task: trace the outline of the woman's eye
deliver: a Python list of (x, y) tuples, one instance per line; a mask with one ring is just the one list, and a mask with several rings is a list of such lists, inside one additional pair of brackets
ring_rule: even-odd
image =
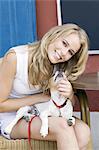
[(72, 57), (74, 54), (72, 50), (68, 50), (68, 51)]
[(62, 41), (63, 44), (66, 48), (67, 44), (65, 41)]

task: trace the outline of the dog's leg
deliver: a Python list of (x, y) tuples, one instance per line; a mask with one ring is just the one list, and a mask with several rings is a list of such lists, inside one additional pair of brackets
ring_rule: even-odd
[(66, 119), (69, 126), (75, 125), (75, 119), (72, 115), (72, 112), (68, 111), (66, 114), (66, 110), (64, 114), (64, 111), (61, 111), (61, 116), (65, 118)]
[(67, 122), (69, 126), (74, 125), (75, 125), (75, 118), (73, 116), (73, 108), (72, 104), (70, 100), (68, 100), (66, 106), (60, 109), (61, 113), (61, 116), (65, 118), (66, 118)]
[(41, 128), (40, 131), (41, 136), (45, 137), (46, 136), (48, 135), (48, 116), (50, 115), (47, 109), (46, 111), (42, 112), (40, 116), (40, 118), (42, 122)]
[(12, 129), (14, 126), (18, 121), (19, 120), (25, 115), (23, 114), (25, 114), (32, 108), (29, 106), (24, 106), (26, 107), (22, 107), (17, 111), (15, 119), (5, 128), (5, 132), (8, 134), (10, 134)]

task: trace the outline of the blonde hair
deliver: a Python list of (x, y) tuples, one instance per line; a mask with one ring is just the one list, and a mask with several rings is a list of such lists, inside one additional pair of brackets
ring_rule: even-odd
[(75, 24), (65, 24), (63, 25), (54, 27), (46, 33), (40, 41), (29, 45), (31, 55), (30, 56), (29, 61), (30, 59), (29, 72), (29, 79), (32, 84), (35, 85), (37, 84), (42, 86), (44, 89), (44, 90), (48, 88), (48, 82), (52, 74), (54, 65), (50, 62), (47, 55), (47, 51), (49, 44), (61, 36), (66, 36), (72, 33), (77, 33), (79, 37), (81, 46), (79, 50), (71, 59), (66, 62), (60, 64), (60, 65), (64, 70), (66, 75), (70, 81), (76, 80), (78, 76), (82, 74), (85, 69), (86, 64), (88, 56), (88, 48), (89, 42), (88, 37), (85, 31), (77, 25)]

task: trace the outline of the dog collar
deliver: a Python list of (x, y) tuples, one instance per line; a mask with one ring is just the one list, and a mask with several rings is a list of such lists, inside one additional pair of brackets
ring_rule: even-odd
[(57, 105), (55, 101), (52, 99), (51, 98), (52, 102), (56, 105), (55, 106), (59, 108), (59, 109), (65, 106), (67, 102), (68, 98), (67, 98), (65, 102), (61, 105)]

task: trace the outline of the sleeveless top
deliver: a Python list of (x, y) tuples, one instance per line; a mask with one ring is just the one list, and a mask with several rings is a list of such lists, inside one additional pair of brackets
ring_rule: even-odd
[[(13, 83), (11, 92), (9, 96), (9, 98), (15, 98), (17, 101), (17, 98), (21, 98), (31, 94), (41, 93), (43, 91), (39, 88), (38, 84), (37, 86), (32, 86), (34, 85), (29, 84), (28, 77), (28, 49), (27, 45), (20, 45), (22, 46), (12, 47), (11, 50), (14, 50), (16, 54), (17, 60), (16, 73)], [(12, 114), (16, 112), (3, 112), (5, 113), (0, 113), (0, 122), (11, 115), (14, 115)]]
[(28, 49), (27, 45), (23, 45), (21, 46), (13, 47), (12, 50), (14, 50), (16, 54), (17, 60), (17, 66), (16, 73), (13, 84), (12, 90), (9, 97), (12, 98), (17, 98), (24, 97), (25, 95), (38, 93), (41, 92), (41, 88), (40, 90), (39, 86), (35, 85), (37, 86), (34, 86), (30, 84), (29, 85), (28, 76), (28, 52), (27, 47)]

